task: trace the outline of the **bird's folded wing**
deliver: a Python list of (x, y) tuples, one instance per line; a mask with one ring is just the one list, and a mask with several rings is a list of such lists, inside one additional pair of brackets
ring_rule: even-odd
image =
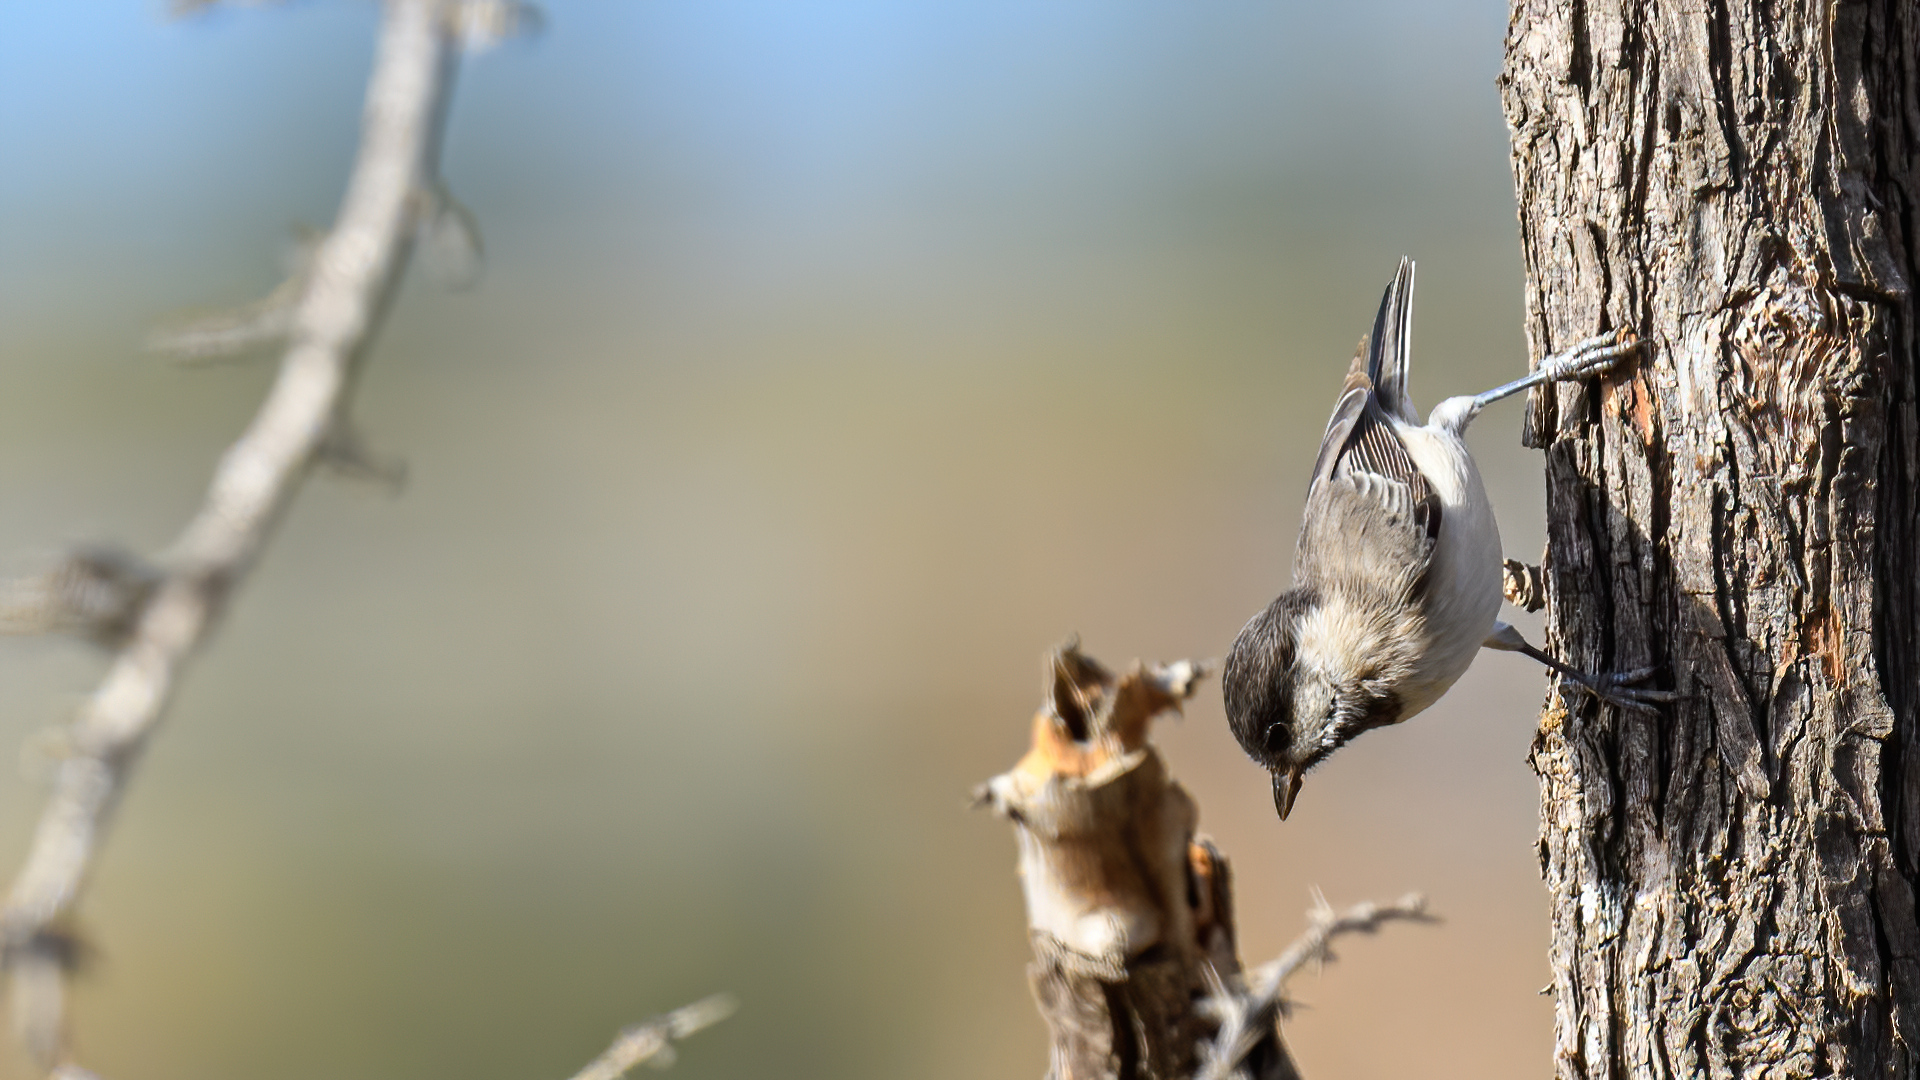
[[(1316, 461), (1296, 561), (1298, 578), (1326, 585), (1385, 590), (1410, 597), (1422, 591), (1443, 511), (1431, 485), (1408, 453), (1368, 372), (1379, 362), (1378, 350), (1364, 338), (1351, 366), (1341, 396), (1325, 430)], [(1382, 305), (1382, 323), (1396, 306), (1394, 288)], [(1404, 281), (1395, 286), (1410, 286), (1410, 266), (1403, 262)], [(1387, 326), (1376, 325), (1375, 341), (1384, 332), (1393, 335)], [(1404, 352), (1404, 325), (1397, 337)]]
[(1323, 434), (1310, 484), (1310, 492), (1330, 477), (1373, 398), (1373, 385), (1366, 373), (1365, 365), (1366, 339), (1363, 339), (1349, 371), (1340, 397)]
[(1372, 350), (1368, 339), (1363, 338), (1351, 365), (1340, 396), (1323, 434), (1310, 484), (1309, 495), (1334, 475), (1355, 471), (1371, 472), (1408, 485), (1416, 499), (1424, 498), (1433, 490), (1405, 449), (1390, 420), (1388, 404), (1383, 401), (1368, 371)]
[(1441, 512), (1438, 498), (1430, 491), (1420, 492), (1407, 483), (1368, 470), (1339, 471), (1309, 496), (1296, 562), (1300, 580), (1328, 591), (1381, 593), (1410, 600), (1422, 591), (1430, 564)]

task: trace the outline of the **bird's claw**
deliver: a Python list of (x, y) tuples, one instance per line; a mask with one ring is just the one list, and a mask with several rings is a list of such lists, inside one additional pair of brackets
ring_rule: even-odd
[(1630, 329), (1619, 329), (1603, 335), (1578, 342), (1569, 350), (1543, 358), (1539, 367), (1555, 381), (1577, 379), (1606, 371), (1623, 358), (1638, 350), (1641, 344), (1640, 340)]
[(1632, 669), (1627, 671), (1598, 674), (1564, 673), (1569, 681), (1606, 703), (1622, 708), (1654, 711), (1656, 705), (1677, 700), (1682, 696), (1674, 691), (1643, 687), (1635, 685), (1657, 675), (1661, 668), (1651, 666)]

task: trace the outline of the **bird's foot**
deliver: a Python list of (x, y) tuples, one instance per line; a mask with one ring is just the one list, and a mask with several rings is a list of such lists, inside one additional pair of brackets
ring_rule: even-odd
[(1588, 673), (1558, 659), (1529, 643), (1510, 625), (1496, 621), (1494, 631), (1483, 643), (1485, 647), (1522, 653), (1545, 665), (1568, 682), (1586, 691), (1603, 702), (1622, 708), (1653, 711), (1658, 704), (1677, 700), (1682, 696), (1675, 692), (1640, 685), (1658, 674), (1662, 669), (1652, 666), (1607, 673)]
[(1585, 672), (1556, 658), (1530, 643), (1512, 625), (1496, 621), (1491, 632), (1483, 642), (1483, 647), (1504, 651), (1518, 652), (1535, 660), (1602, 701), (1623, 708), (1653, 711), (1657, 704), (1679, 700), (1681, 695), (1676, 692), (1640, 686), (1663, 669), (1653, 666), (1631, 669), (1626, 671), (1596, 674)]
[(1539, 370), (1553, 381), (1573, 380), (1603, 373), (1640, 348), (1642, 342), (1630, 329), (1620, 329), (1607, 334), (1581, 341), (1566, 351), (1548, 356), (1540, 362)]
[(1657, 675), (1661, 669), (1657, 667), (1644, 667), (1618, 672), (1592, 674), (1582, 672), (1556, 664), (1556, 668), (1568, 682), (1585, 690), (1603, 702), (1622, 708), (1653, 711), (1658, 704), (1675, 701), (1681, 696), (1676, 692), (1637, 685)]

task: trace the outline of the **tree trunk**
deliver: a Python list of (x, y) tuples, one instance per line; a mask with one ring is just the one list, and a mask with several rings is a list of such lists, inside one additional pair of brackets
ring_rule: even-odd
[(1543, 797), (1540, 857), (1551, 896), (1558, 1077), (1920, 1077), (1920, 935), (1913, 894), (1920, 849), (1920, 512), (1914, 280), (1920, 181), (1920, 5), (1904, 0), (1798, 5), (1760, 0), (1515, 0), (1501, 90), (1510, 127), (1527, 275), (1527, 338), (1536, 357), (1618, 326), (1646, 339), (1638, 369), (1597, 386), (1565, 386), (1536, 395), (1528, 439), (1548, 452), (1548, 634), (1553, 652), (1592, 670), (1658, 665), (1681, 699), (1654, 712), (1622, 711), (1568, 694), (1548, 703), (1533, 749)]

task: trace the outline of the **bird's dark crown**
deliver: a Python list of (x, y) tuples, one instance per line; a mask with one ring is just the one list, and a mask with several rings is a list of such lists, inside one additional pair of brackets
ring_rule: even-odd
[(1317, 601), (1312, 590), (1302, 585), (1281, 594), (1243, 627), (1229, 651), (1222, 677), (1226, 714), (1235, 737), (1251, 758), (1271, 768), (1289, 767), (1295, 722), (1294, 701), (1297, 674), (1297, 622)]

